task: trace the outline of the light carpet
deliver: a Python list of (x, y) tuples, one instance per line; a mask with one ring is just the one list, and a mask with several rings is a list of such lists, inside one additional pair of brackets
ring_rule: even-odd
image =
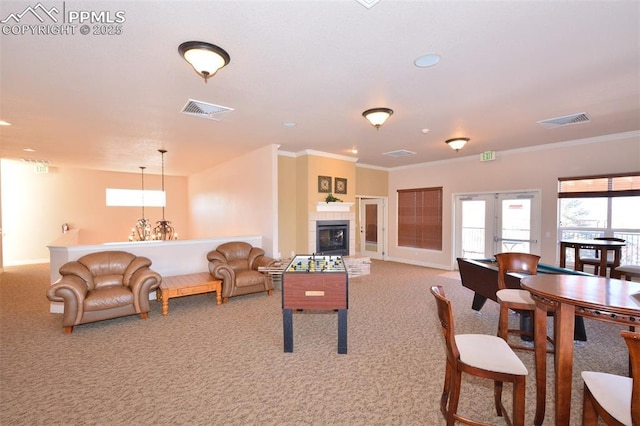
[[(49, 264), (7, 268), (0, 276), (0, 425), (130, 425), (212, 425), (444, 425), (439, 406), (444, 371), (445, 355), (430, 285), (442, 284), (454, 307), (457, 333), (496, 333), (499, 306), (489, 300), (480, 315), (470, 309), (473, 292), (461, 286), (458, 273), (390, 262), (372, 261), (371, 274), (349, 279), (348, 355), (337, 354), (337, 315), (333, 312), (300, 312), (294, 314), (294, 353), (283, 353), (281, 291), (232, 298), (224, 305), (216, 306), (213, 294), (170, 299), (168, 317), (161, 316), (161, 303), (154, 302), (147, 321), (135, 316), (77, 326), (71, 335), (64, 335), (60, 315), (50, 314), (45, 292), (49, 282)], [(575, 351), (572, 416), (574, 424), (580, 423), (582, 385), (579, 372), (584, 369), (607, 371), (617, 374), (627, 374), (627, 354), (617, 326), (586, 319), (589, 342)], [(493, 424), (505, 424), (492, 407), (492, 382), (464, 377), (459, 413)], [(528, 368), (526, 423), (532, 424), (535, 407), (535, 381), (532, 352), (517, 352)], [(549, 368), (546, 424), (553, 423), (553, 367)], [(510, 411), (512, 393), (506, 384), (503, 400)]]

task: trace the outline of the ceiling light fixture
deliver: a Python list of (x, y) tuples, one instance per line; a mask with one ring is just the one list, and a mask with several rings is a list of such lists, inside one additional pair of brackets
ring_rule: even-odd
[(414, 62), (414, 66), (421, 68), (426, 68), (431, 67), (435, 65), (440, 61), (441, 57), (437, 54), (427, 54), (417, 58)]
[(375, 108), (364, 111), (362, 114), (376, 129), (379, 129), (385, 122), (393, 113), (393, 110), (386, 108)]
[(204, 78), (205, 82), (219, 70), (230, 62), (230, 56), (225, 50), (215, 45), (206, 42), (194, 41), (189, 41), (181, 44), (178, 49), (180, 54), (193, 68), (196, 72)]
[(444, 141), (450, 146), (450, 147), (458, 152), (460, 150), (459, 149), (463, 148), (470, 139), (468, 138), (455, 138)]
[(129, 237), (129, 241), (147, 241), (151, 240), (151, 225), (149, 220), (145, 216), (144, 205), (145, 207), (144, 198), (144, 174), (145, 166), (140, 166), (141, 172), (141, 195), (142, 217), (137, 220), (134, 229), (133, 227)]

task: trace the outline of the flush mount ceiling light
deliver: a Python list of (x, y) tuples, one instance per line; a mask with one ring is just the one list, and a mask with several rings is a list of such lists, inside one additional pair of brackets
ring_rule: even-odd
[(421, 68), (426, 68), (431, 67), (435, 65), (440, 61), (441, 57), (437, 54), (427, 54), (417, 58), (414, 62), (414, 66)]
[(389, 117), (393, 114), (393, 110), (386, 108), (374, 108), (365, 111), (361, 114), (377, 129), (378, 129), (382, 126)]
[(193, 68), (196, 72), (204, 78), (205, 82), (221, 68), (227, 65), (230, 61), (230, 56), (225, 50), (215, 45), (206, 42), (194, 41), (189, 41), (181, 44), (178, 49), (180, 54)]
[(451, 139), (444, 141), (453, 149), (457, 151), (455, 152), (459, 151), (459, 149), (463, 148), (470, 139), (468, 138), (453, 138), (455, 139)]

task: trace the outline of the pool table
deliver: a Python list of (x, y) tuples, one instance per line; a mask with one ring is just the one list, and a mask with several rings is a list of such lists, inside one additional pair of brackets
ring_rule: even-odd
[[(472, 309), (480, 311), (488, 298), (497, 303), (496, 293), (498, 289), (497, 285), (498, 269), (497, 262), (493, 259), (479, 259), (457, 258), (462, 285), (475, 292), (472, 304)], [(584, 275), (588, 276), (593, 275), (587, 273), (564, 268), (557, 267), (540, 263), (536, 272), (539, 274), (557, 274)], [(575, 340), (586, 341), (586, 334), (582, 317), (576, 315), (575, 332)], [(520, 280), (525, 274), (508, 273), (505, 281), (508, 288), (520, 289)], [(520, 316), (520, 327), (524, 330), (531, 330), (531, 317), (527, 311)]]

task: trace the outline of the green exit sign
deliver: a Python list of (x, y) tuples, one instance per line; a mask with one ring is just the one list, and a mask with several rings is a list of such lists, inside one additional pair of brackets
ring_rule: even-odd
[(44, 165), (37, 165), (36, 168), (36, 173), (48, 173), (49, 171), (49, 170), (48, 166)]
[(481, 154), (481, 161), (490, 161), (495, 160), (496, 156), (495, 155), (495, 151), (486, 151)]

